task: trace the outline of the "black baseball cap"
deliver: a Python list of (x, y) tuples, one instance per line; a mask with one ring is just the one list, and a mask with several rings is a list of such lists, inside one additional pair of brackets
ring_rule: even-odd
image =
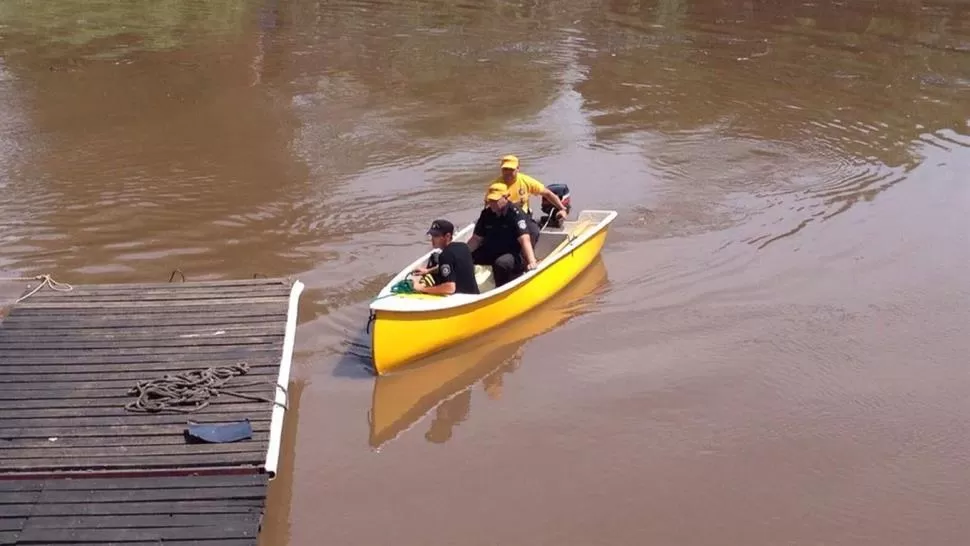
[(446, 219), (439, 219), (434, 221), (433, 221), (427, 233), (429, 235), (435, 235), (454, 234), (454, 225)]

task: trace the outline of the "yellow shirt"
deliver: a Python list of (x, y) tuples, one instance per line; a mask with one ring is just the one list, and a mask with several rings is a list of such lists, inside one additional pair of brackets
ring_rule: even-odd
[[(508, 185), (509, 189), (509, 200), (520, 207), (526, 214), (530, 214), (529, 199), (530, 195), (538, 195), (545, 190), (545, 186), (537, 180), (527, 175), (521, 173), (517, 173), (515, 181)], [(503, 177), (499, 177), (490, 183), (504, 183)]]

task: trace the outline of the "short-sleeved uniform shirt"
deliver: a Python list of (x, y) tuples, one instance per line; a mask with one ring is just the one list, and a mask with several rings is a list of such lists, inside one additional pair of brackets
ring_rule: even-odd
[(462, 242), (452, 242), (438, 253), (437, 262), (438, 269), (433, 274), (436, 286), (446, 282), (454, 282), (456, 286), (456, 293), (479, 294), (479, 288), (475, 277), (473, 260), (471, 252), (467, 244)]
[[(517, 205), (525, 213), (531, 216), (531, 211), (529, 205), (529, 199), (531, 195), (538, 195), (545, 190), (545, 186), (537, 180), (520, 172), (521, 173), (517, 173), (515, 181), (508, 185), (509, 193), (509, 199), (512, 203)], [(499, 177), (491, 183), (505, 183), (503, 178)]]
[(497, 214), (487, 207), (483, 209), (474, 227), (474, 234), (484, 238), (482, 246), (490, 249), (497, 254), (509, 253), (518, 254), (521, 250), (521, 246), (517, 239), (522, 235), (530, 235), (526, 214), (516, 205), (509, 203), (502, 213)]

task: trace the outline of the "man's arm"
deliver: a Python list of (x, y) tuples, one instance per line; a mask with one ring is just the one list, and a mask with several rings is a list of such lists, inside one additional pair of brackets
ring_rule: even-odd
[(536, 179), (523, 174), (523, 182), (531, 195), (538, 195), (552, 203), (557, 209), (560, 217), (565, 218), (566, 214), (566, 210), (565, 206), (557, 195)]
[(482, 210), (475, 224), (472, 235), (466, 243), (471, 251), (473, 252), (480, 246), (485, 234), (485, 213), (488, 209), (487, 208)]
[(533, 249), (530, 235), (527, 233), (517, 237), (526, 260), (527, 268), (532, 270), (536, 265), (536, 260)]
[(528, 227), (526, 215), (517, 209), (516, 216), (517, 239), (522, 249), (523, 256), (529, 269), (533, 269), (536, 265), (536, 260)]
[(470, 251), (473, 252), (479, 247), (483, 238), (477, 234), (473, 234), (469, 239), (467, 243)]
[(540, 193), (541, 196), (549, 201), (558, 209), (560, 217), (565, 218), (566, 214), (566, 208), (565, 206), (557, 195), (546, 187), (544, 187)]
[(410, 272), (415, 275), (422, 276), (426, 274), (437, 270), (437, 266), (427, 268), (429, 267), (418, 267)]
[(438, 295), (450, 295), (455, 293), (456, 289), (456, 284), (453, 282), (446, 282), (429, 287), (423, 285), (416, 286), (417, 290), (423, 293)]
[(446, 249), (439, 254), (435, 286), (426, 287), (422, 285), (419, 289), (421, 292), (429, 294), (448, 295), (455, 293), (456, 289), (456, 278), (455, 255), (448, 249)]

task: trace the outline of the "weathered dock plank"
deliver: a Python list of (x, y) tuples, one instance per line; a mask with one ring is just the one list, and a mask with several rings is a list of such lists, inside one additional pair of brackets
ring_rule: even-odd
[[(99, 429), (109, 427), (133, 425), (181, 425), (183, 430), (187, 419), (201, 423), (217, 423), (223, 421), (220, 415), (207, 414), (204, 410), (190, 415), (180, 414), (140, 414), (121, 416), (102, 416), (92, 417), (84, 416), (67, 419), (61, 417), (39, 418), (0, 418), (0, 438), (15, 438), (14, 434), (20, 435), (24, 434), (33, 427), (54, 427), (68, 425), (75, 427), (94, 427)], [(262, 415), (257, 418), (251, 418), (250, 422), (269, 421), (268, 417)], [(0, 479), (4, 478), (2, 472), (6, 469), (0, 469)]]
[[(275, 474), (295, 332), (296, 306), (304, 285), (276, 278), (229, 281), (74, 286), (70, 291), (39, 290), (15, 305), (0, 323), (0, 480), (12, 476), (52, 477), (57, 475), (99, 472), (118, 473), (149, 470), (169, 472), (228, 469)], [(190, 413), (129, 411), (125, 406), (137, 400), (129, 391), (141, 382), (211, 369), (226, 371), (241, 362), (248, 366), (247, 373), (230, 378), (202, 409)], [(189, 423), (250, 422), (252, 437), (231, 443), (190, 443), (184, 434)], [(118, 541), (142, 541), (136, 533)]]
[(105, 309), (118, 310), (141, 310), (156, 309), (170, 312), (174, 309), (188, 312), (195, 311), (202, 307), (216, 307), (234, 305), (256, 305), (280, 303), (281, 298), (275, 295), (256, 297), (250, 295), (242, 298), (204, 299), (193, 299), (175, 302), (168, 300), (134, 300), (130, 298), (121, 299), (116, 301), (88, 300), (75, 301), (65, 297), (38, 302), (19, 303), (20, 309), (31, 310), (57, 309), (66, 312), (79, 312), (86, 311), (101, 312)]
[(251, 546), (256, 544), (264, 510), (267, 482), (266, 474), (257, 475), (183, 476), (120, 478), (49, 479), (0, 481), (0, 545), (68, 543), (95, 544), (99, 543), (190, 544), (212, 545), (235, 544)]
[[(274, 357), (279, 354), (279, 348), (269, 348), (263, 347), (247, 348), (227, 348), (225, 352), (217, 356), (202, 354), (155, 354), (131, 356), (119, 355), (100, 356), (82, 355), (72, 357), (71, 362), (93, 364), (102, 363), (124, 364), (126, 369), (132, 368), (145, 363), (167, 363), (175, 361), (188, 362), (202, 361), (215, 362), (230, 360), (235, 361), (244, 360), (252, 364), (255, 359), (268, 354)], [(63, 359), (57, 358), (58, 355), (50, 356), (36, 356), (28, 354), (5, 355), (0, 350), (0, 364), (19, 365), (49, 364), (54, 365), (63, 364)]]
[(241, 326), (258, 327), (275, 322), (284, 310), (266, 315), (255, 315), (242, 307), (216, 314), (210, 312), (203, 318), (194, 315), (170, 314), (162, 316), (142, 313), (128, 313), (119, 318), (114, 316), (100, 317), (95, 316), (82, 318), (74, 316), (26, 316), (22, 314), (5, 320), (4, 330), (21, 329), (37, 330), (38, 322), (43, 323), (44, 332), (62, 330), (81, 332), (88, 329), (165, 327), (181, 327), (186, 329), (201, 326), (214, 331), (226, 327)]
[[(84, 307), (77, 306), (68, 308), (70, 312), (54, 314), (49, 310), (53, 307), (38, 308), (34, 307), (18, 307), (16, 315), (10, 320), (20, 319), (48, 321), (71, 320), (88, 320), (123, 318), (147, 318), (153, 320), (175, 320), (183, 317), (184, 313), (198, 311), (198, 306), (144, 306), (138, 305), (121, 309), (115, 308), (112, 315), (104, 316), (104, 310), (96, 306)], [(247, 317), (269, 316), (277, 317), (286, 311), (286, 306), (275, 303), (266, 303), (258, 305), (246, 305), (240, 304), (229, 306), (225, 304), (213, 305), (211, 309), (207, 309), (206, 324), (211, 320)]]
[[(114, 326), (93, 325), (84, 329), (55, 329), (35, 330), (31, 333), (32, 339), (69, 340), (92, 340), (124, 338), (130, 340), (142, 340), (149, 339), (162, 335), (173, 338), (241, 337), (268, 332), (276, 332), (282, 337), (285, 330), (285, 321), (264, 321), (257, 323), (229, 323), (215, 327), (199, 328), (195, 325), (133, 326), (124, 323)], [(8, 328), (0, 330), (0, 342), (15, 341), (21, 336), (20, 332)]]

